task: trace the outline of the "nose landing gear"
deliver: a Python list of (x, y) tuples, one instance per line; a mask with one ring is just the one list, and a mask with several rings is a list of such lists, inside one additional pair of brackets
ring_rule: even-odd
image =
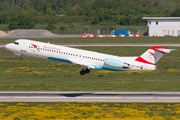
[(80, 72), (81, 75), (85, 75), (86, 73), (90, 73), (90, 69), (86, 68), (85, 71), (82, 67), (82, 70)]
[(23, 60), (21, 56), (19, 59), (19, 61), (22, 61)]

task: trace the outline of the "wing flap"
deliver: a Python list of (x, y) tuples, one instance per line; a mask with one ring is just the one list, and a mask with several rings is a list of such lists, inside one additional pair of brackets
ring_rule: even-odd
[(86, 62), (85, 62), (81, 60), (69, 58), (66, 60), (68, 60), (72, 63), (75, 64), (82, 66), (84, 66), (90, 68), (95, 69), (95, 67)]

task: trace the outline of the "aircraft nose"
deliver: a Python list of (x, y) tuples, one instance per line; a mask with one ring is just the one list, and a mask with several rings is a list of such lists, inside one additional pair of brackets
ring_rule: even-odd
[(5, 49), (10, 50), (14, 48), (15, 47), (11, 44), (6, 44), (5, 47)]
[(6, 44), (5, 47), (5, 49), (8, 49), (9, 48), (9, 44)]

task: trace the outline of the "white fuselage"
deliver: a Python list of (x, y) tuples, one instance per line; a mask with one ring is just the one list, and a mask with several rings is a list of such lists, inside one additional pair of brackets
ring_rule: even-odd
[[(134, 60), (138, 57), (121, 57), (112, 55), (104, 54), (96, 52), (84, 50), (73, 48), (57, 45), (41, 42), (34, 41), (30, 40), (23, 39), (19, 39), (12, 43), (6, 45), (6, 49), (7, 49), (15, 53), (15, 54), (24, 55), (41, 58), (46, 59), (53, 60), (70, 63), (75, 64), (89, 68), (100, 69), (115, 71), (125, 71), (144, 70), (155, 70), (156, 68), (156, 66), (143, 63)], [(128, 67), (119, 67), (109, 66), (104, 62), (108, 59), (107, 58), (114, 61), (119, 61), (123, 63), (124, 64), (128, 65)]]

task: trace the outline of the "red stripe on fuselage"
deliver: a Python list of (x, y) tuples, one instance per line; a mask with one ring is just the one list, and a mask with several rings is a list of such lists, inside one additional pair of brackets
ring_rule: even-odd
[(139, 57), (136, 59), (134, 60), (142, 63), (150, 64), (151, 65), (155, 65), (155, 64), (147, 61), (140, 57)]

